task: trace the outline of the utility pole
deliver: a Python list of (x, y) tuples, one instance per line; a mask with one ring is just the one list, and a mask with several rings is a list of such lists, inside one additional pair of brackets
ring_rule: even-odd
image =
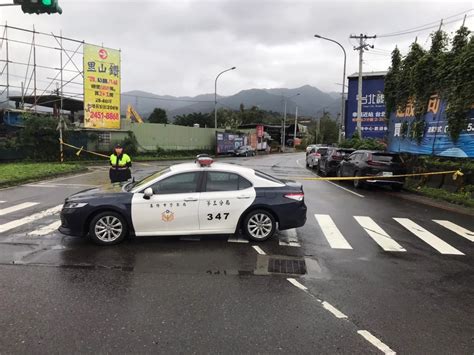
[(368, 50), (368, 48), (374, 48), (374, 46), (366, 43), (366, 39), (375, 39), (377, 35), (369, 36), (361, 34), (357, 36), (352, 34), (350, 37), (352, 39), (359, 39), (359, 46), (353, 49), (359, 51), (359, 66), (358, 87), (358, 91), (357, 114), (357, 132), (360, 138), (362, 138), (362, 130), (361, 126), (362, 118), (362, 74), (363, 58), (363, 54), (364, 50)]
[(298, 106), (296, 106), (295, 113), (295, 125), (294, 130), (293, 145), (296, 150), (296, 139), (297, 127), (298, 111)]

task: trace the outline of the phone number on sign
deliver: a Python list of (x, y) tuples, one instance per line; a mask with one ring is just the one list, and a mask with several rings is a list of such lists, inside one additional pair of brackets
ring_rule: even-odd
[(119, 120), (119, 113), (107, 112), (97, 112), (91, 111), (90, 114), (90, 118), (93, 119), (100, 119), (115, 120)]

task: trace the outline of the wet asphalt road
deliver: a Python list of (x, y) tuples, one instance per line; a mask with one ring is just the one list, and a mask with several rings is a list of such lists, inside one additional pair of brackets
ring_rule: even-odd
[[(278, 177), (298, 179), (303, 182), (309, 219), (303, 228), (280, 233), (272, 240), (257, 245), (231, 236), (191, 238), (137, 238), (113, 247), (97, 247), (86, 240), (62, 236), (53, 228), (58, 219), (57, 212), (43, 213), (61, 204), (67, 195), (107, 181), (107, 169), (102, 167), (94, 168), (88, 173), (36, 183), (0, 191), (0, 265), (0, 353), (111, 353), (307, 353), (316, 354), (352, 353), (469, 354), (474, 353), (474, 247), (471, 234), (474, 229), (473, 216), (415, 203), (385, 189), (355, 190), (348, 184), (301, 180), (315, 175), (305, 168), (304, 153), (225, 160), (262, 170)], [(304, 275), (268, 272), (270, 259), (304, 260), (307, 271)], [(134, 175), (140, 177), (169, 163), (135, 165)], [(458, 226), (457, 233), (433, 221), (448, 221)], [(355, 217), (366, 216), (364, 227)], [(407, 230), (408, 223), (416, 223), (414, 231)], [(395, 244), (398, 251), (383, 250)], [(26, 203), (25, 207), (14, 211), (15, 206)], [(377, 241), (371, 237), (378, 230)], [(427, 240), (415, 236), (421, 233)]]

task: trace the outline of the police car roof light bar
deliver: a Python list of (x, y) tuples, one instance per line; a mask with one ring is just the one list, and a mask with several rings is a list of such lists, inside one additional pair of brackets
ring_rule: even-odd
[(201, 155), (197, 155), (196, 160), (199, 164), (201, 167), (205, 167), (210, 166), (213, 162), (213, 158), (206, 154), (199, 154)]

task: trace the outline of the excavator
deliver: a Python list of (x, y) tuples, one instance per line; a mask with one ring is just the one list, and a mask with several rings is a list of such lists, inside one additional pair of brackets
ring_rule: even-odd
[(127, 120), (132, 120), (130, 121), (138, 123), (142, 123), (144, 122), (143, 120), (136, 110), (129, 104), (127, 108), (126, 117)]

